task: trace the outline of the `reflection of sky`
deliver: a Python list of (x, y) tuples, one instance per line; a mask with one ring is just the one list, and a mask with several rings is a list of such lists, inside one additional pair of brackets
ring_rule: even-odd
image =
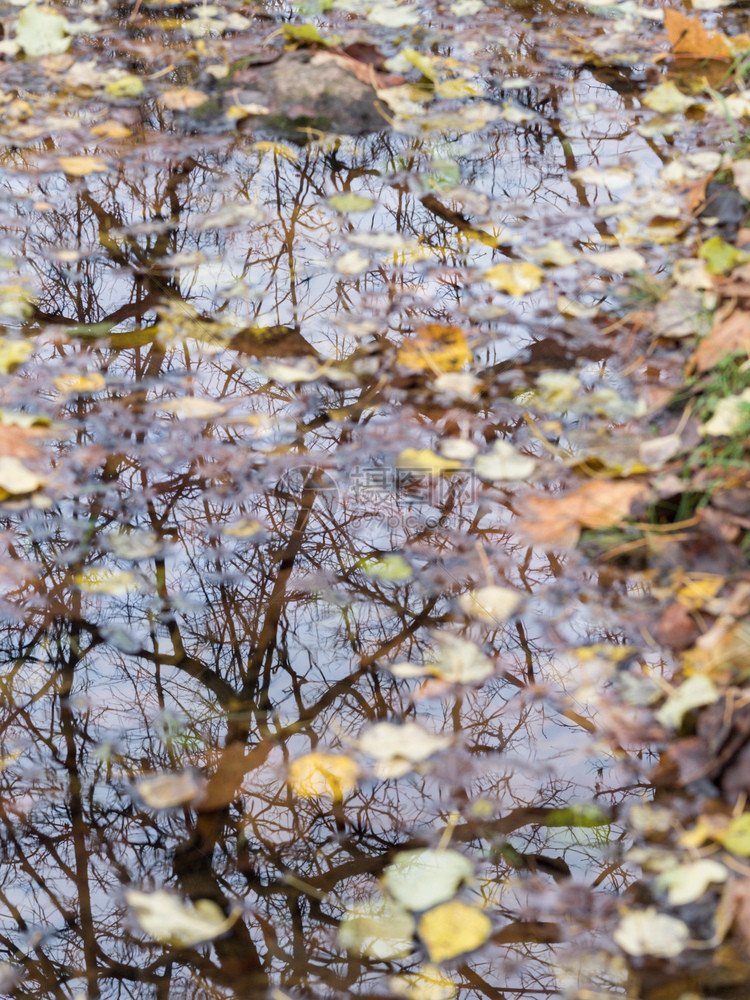
[[(243, 828), (265, 887), (287, 869), (312, 880), (336, 865), (349, 866), (325, 907), (338, 919), (342, 898), (378, 891), (324, 804), (290, 800), (283, 781), (288, 760), (313, 748), (355, 751), (352, 743), (372, 718), (416, 717), (435, 732), (455, 734), (458, 749), (397, 783), (367, 778), (345, 806), (365, 855), (382, 856), (408, 836), (436, 842), (450, 812), (484, 797), (499, 817), (519, 808), (623, 799), (632, 780), (629, 769), (570, 715), (591, 719), (613, 668), (561, 656), (559, 646), (625, 640), (622, 614), (598, 598), (599, 582), (571, 556), (554, 561), (516, 541), (501, 489), (462, 499), (444, 528), (423, 535), (420, 522), (441, 513), (440, 505), (393, 490), (374, 500), (349, 488), (353, 468), (376, 459), (390, 468), (402, 446), (433, 447), (439, 430), (418, 409), (388, 404), (365, 422), (300, 429), (305, 421), (354, 403), (360, 389), (314, 385), (300, 392), (243, 369), (235, 352), (203, 350), (189, 337), (152, 370), (144, 362), (149, 352), (47, 343), (25, 380), (8, 386), (9, 401), (64, 417), (69, 434), (55, 476), (56, 508), (7, 516), (8, 534), (21, 544), (39, 584), (18, 597), (8, 580), (4, 600), (26, 614), (5, 634), (6, 655), (16, 671), (5, 683), (5, 744), (26, 753), (19, 771), (0, 772), (8, 796), (30, 810), (28, 828), (13, 816), (4, 819), (34, 863), (6, 865), (6, 896), (31, 926), (60, 931), (45, 947), (79, 967), (78, 941), (64, 928), (63, 912), (78, 905), (67, 801), (71, 752), (83, 778), (93, 908), (104, 929), (115, 925), (120, 885), (176, 887), (170, 853), (189, 833), (180, 810), (154, 816), (133, 803), (132, 775), (203, 764), (227, 733), (227, 707), (199, 680), (176, 668), (176, 626), (189, 655), (239, 690), (247, 675), (299, 506), (279, 489), (290, 464), (319, 463), (340, 489), (337, 504), (315, 504), (286, 592), (263, 698), (250, 691), (248, 713), (252, 741), (281, 736), (264, 765), (246, 777)], [(432, 214), (419, 196), (429, 193), (517, 251), (554, 237), (589, 245), (608, 231), (594, 211), (629, 192), (571, 185), (568, 171), (585, 163), (602, 168), (628, 161), (644, 186), (661, 161), (648, 143), (629, 132), (627, 148), (620, 137), (622, 98), (584, 74), (559, 97), (564, 108), (598, 101), (590, 117), (566, 124), (567, 148), (543, 120), (523, 131), (500, 121), (482, 136), (434, 142), (396, 136), (344, 142), (333, 160), (306, 147), (294, 162), (240, 143), (226, 159), (192, 148), (201, 165), (177, 183), (175, 204), (165, 194), (182, 164), (133, 166), (120, 179), (93, 177), (74, 187), (55, 174), (24, 191), (18, 176), (4, 175), (9, 250), (24, 258), (43, 312), (92, 323), (139, 299), (149, 281), (174, 288), (208, 320), (293, 324), (324, 354), (349, 355), (358, 345), (345, 323), (365, 319), (398, 337), (419, 321), (478, 321), (487, 365), (515, 355), (549, 306), (546, 290), (512, 304), (480, 282), (482, 271), (507, 257)], [(418, 681), (397, 681), (386, 668), (396, 660), (424, 661), (434, 628), (466, 633), (497, 658), (501, 670), (530, 682), (523, 692), (501, 675), (477, 689), (430, 694)], [(480, 544), (488, 575), (531, 594), (518, 619), (485, 631), (457, 617), (455, 596), (486, 581), (475, 565)], [(606, 842), (563, 842), (561, 831), (524, 823), (506, 835), (517, 851), (563, 855), (577, 880), (590, 886), (610, 861)], [(225, 891), (276, 920), (284, 947), (298, 945), (284, 891), (252, 887), (230, 857), (217, 850), (214, 862)], [(335, 932), (304, 911), (304, 936), (319, 994), (330, 992), (325, 963), (346, 964), (333, 944)], [(233, 402), (227, 421), (206, 425), (168, 416), (159, 404), (188, 391)], [(108, 391), (64, 407), (48, 379), (61, 372), (100, 367), (108, 372)], [(134, 571), (136, 583), (121, 596), (80, 594), (72, 579), (80, 564)], [(69, 613), (83, 625), (65, 738), (60, 736), (60, 697), (52, 697), (60, 664), (76, 660), (59, 620)], [(159, 558), (114, 555), (105, 535), (117, 525), (166, 532)], [(415, 572), (404, 585), (366, 577), (361, 563), (389, 550), (404, 552)], [(325, 199), (345, 189), (373, 198), (372, 211), (339, 216)], [(447, 157), (454, 158), (473, 199), (431, 186)], [(500, 882), (508, 867), (488, 857), (488, 841), (478, 835), (470, 848), (483, 874)], [(545, 975), (546, 950), (528, 945), (527, 967), (511, 983)], [(232, 537), (221, 530), (243, 518), (262, 521), (259, 538)], [(140, 967), (147, 953), (114, 937), (105, 946)], [(203, 261), (146, 274), (168, 256), (199, 252)], [(347, 274), (335, 262), (354, 249), (368, 259), (360, 274)], [(124, 466), (111, 480), (98, 473), (108, 452), (121, 452)], [(126, 330), (154, 319), (151, 302), (118, 324)], [(501, 989), (509, 985), (501, 962), (482, 971)], [(384, 234), (404, 241), (395, 251), (372, 246)], [(263, 929), (249, 916), (250, 933), (262, 947)], [(508, 317), (486, 318), (501, 305), (514, 308)], [(15, 917), (5, 924), (12, 941), (22, 921)], [(376, 665), (353, 680), (361, 659)], [(106, 640), (86, 650), (90, 635)], [(273, 958), (281, 975), (290, 963)]]

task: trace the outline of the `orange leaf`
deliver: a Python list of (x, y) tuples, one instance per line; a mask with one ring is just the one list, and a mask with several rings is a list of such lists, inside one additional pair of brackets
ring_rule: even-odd
[(727, 38), (721, 32), (707, 31), (697, 17), (689, 17), (673, 9), (665, 8), (664, 13), (665, 26), (674, 54), (701, 59), (728, 59), (732, 57), (733, 51)]
[(593, 480), (562, 497), (527, 497), (524, 506), (526, 517), (518, 524), (521, 529), (534, 543), (555, 548), (572, 548), (577, 543), (581, 527), (596, 529), (617, 526), (628, 517), (632, 503), (646, 492), (645, 485), (636, 482), (603, 480)]
[(715, 324), (709, 332), (700, 342), (690, 360), (689, 368), (702, 372), (707, 372), (728, 355), (741, 352), (750, 355), (750, 313), (736, 309), (730, 316)]

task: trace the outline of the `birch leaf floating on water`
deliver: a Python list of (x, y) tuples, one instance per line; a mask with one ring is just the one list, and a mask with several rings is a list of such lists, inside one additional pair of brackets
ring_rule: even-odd
[(408, 956), (414, 949), (413, 937), (415, 928), (414, 918), (405, 909), (387, 899), (378, 897), (352, 904), (348, 907), (339, 927), (338, 939), (341, 946), (347, 950), (376, 959), (391, 960)]
[(416, 849), (397, 853), (393, 861), (384, 871), (383, 886), (396, 900), (409, 910), (417, 911), (426, 910), (453, 897), (461, 884), (473, 874), (473, 866), (470, 860), (455, 850)]
[(174, 807), (188, 803), (198, 797), (204, 791), (205, 781), (199, 779), (190, 770), (178, 773), (146, 776), (137, 781), (136, 789), (142, 800), (152, 808), (161, 809)]
[(628, 954), (635, 957), (646, 957), (671, 958), (680, 954), (686, 946), (690, 937), (689, 929), (683, 921), (659, 912), (653, 907), (643, 911), (629, 911), (623, 918), (613, 935), (615, 943)]
[(375, 772), (377, 777), (386, 778), (400, 777), (413, 769), (414, 765), (425, 761), (435, 753), (451, 744), (451, 739), (428, 732), (415, 722), (406, 722), (400, 725), (382, 721), (372, 726), (361, 735), (358, 742), (361, 751), (376, 760)]
[(476, 644), (449, 633), (439, 633), (434, 635), (436, 647), (433, 661), (427, 666), (430, 673), (450, 683), (475, 683), (485, 679), (494, 673), (493, 663)]
[(125, 894), (126, 901), (133, 910), (140, 927), (155, 940), (177, 947), (189, 947), (213, 940), (230, 929), (239, 917), (240, 910), (233, 910), (226, 918), (218, 905), (211, 900), (201, 899), (192, 904), (183, 902), (180, 898), (163, 890), (147, 893), (129, 889)]
[(643, 104), (653, 110), (663, 114), (681, 112), (697, 103), (694, 99), (682, 93), (672, 80), (660, 84), (647, 93), (643, 100)]
[(473, 950), (485, 943), (491, 935), (492, 929), (490, 920), (482, 910), (459, 901), (451, 901), (431, 909), (421, 917), (418, 926), (418, 935), (426, 946), (431, 962), (441, 962)]
[(36, 491), (47, 481), (29, 469), (17, 458), (10, 456), (1, 456), (0, 461), (0, 492), (14, 496), (22, 496)]
[(517, 297), (527, 294), (539, 288), (543, 282), (544, 274), (543, 270), (535, 264), (525, 262), (499, 263), (484, 273), (483, 277), (495, 290)]
[(509, 441), (497, 440), (488, 454), (477, 457), (474, 464), (476, 473), (484, 480), (492, 482), (525, 480), (532, 474), (536, 466), (536, 461), (533, 457), (521, 454)]
[(664, 705), (656, 714), (657, 720), (666, 728), (678, 729), (681, 725), (685, 715), (694, 709), (712, 704), (718, 700), (719, 694), (718, 690), (710, 679), (702, 675), (695, 675), (685, 680), (675, 691), (671, 693)]
[(302, 798), (330, 797), (336, 802), (342, 801), (344, 797), (355, 790), (360, 771), (359, 765), (351, 758), (345, 755), (314, 752), (300, 757), (290, 763), (288, 775), (289, 784), (294, 794)]
[(462, 594), (458, 600), (459, 606), (464, 613), (480, 619), (490, 624), (496, 624), (511, 617), (519, 607), (522, 597), (518, 592), (510, 588), (498, 586), (487, 586)]

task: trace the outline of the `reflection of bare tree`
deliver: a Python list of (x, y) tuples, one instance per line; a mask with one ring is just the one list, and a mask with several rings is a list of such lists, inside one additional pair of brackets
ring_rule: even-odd
[[(427, 438), (445, 415), (401, 401), (378, 365), (417, 317), (449, 322), (483, 301), (484, 291), (443, 281), (446, 271), (485, 266), (495, 251), (467, 239), (405, 176), (429, 177), (438, 153), (424, 142), (383, 136), (322, 154), (303, 148), (294, 162), (276, 150), (239, 146), (223, 158), (200, 148), (182, 160), (56, 191), (41, 184), (37, 202), (55, 205), (31, 217), (19, 211), (13, 238), (38, 283), (37, 325), (114, 324), (114, 342), (56, 340), (7, 391), (8, 399), (65, 422), (55, 458), (54, 504), (4, 512), (5, 545), (25, 571), (4, 583), (2, 750), (6, 757), (0, 776), (2, 955), (20, 969), (17, 996), (170, 997), (251, 995), (269, 983), (323, 997), (382, 990), (386, 966), (341, 955), (334, 933), (345, 900), (370, 895), (394, 847), (435, 842), (457, 812), (453, 841), (477, 860), (476, 897), (514, 874), (543, 883), (570, 874), (589, 883), (622, 877), (595, 841), (562, 845), (544, 824), (550, 809), (589, 795), (591, 755), (624, 788), (629, 779), (590, 746), (585, 705), (573, 709), (555, 668), (558, 637), (532, 609), (516, 625), (478, 626), (457, 613), (455, 597), (473, 586), (507, 578), (535, 594), (566, 567), (528, 552), (511, 535), (512, 500), (496, 490), (473, 495), (455, 487), (434, 503), (393, 488), (376, 501), (349, 488), (356, 466), (393, 467), (395, 409)], [(370, 721), (409, 717), (454, 737), (451, 749), (429, 766), (395, 782), (368, 777), (343, 805), (293, 799), (283, 777), (289, 760), (314, 748), (349, 748)], [(129, 922), (119, 893), (128, 886), (172, 888), (187, 896), (243, 905), (243, 917), (225, 939), (184, 952), (153, 944)], [(290, 326), (326, 357), (352, 358), (353, 375), (300, 389), (268, 381), (226, 344), (239, 329)], [(498, 675), (478, 689), (449, 690), (421, 699), (414, 683), (395, 679), (387, 665), (428, 656), (436, 628), (470, 637), (497, 658)], [(491, 950), (513, 993), (554, 991), (554, 972), (540, 946), (560, 939), (554, 920), (524, 925), (516, 904), (492, 897), (499, 928)], [(131, 784), (140, 774), (195, 767), (210, 779), (203, 806), (154, 811), (143, 806)], [(486, 191), (485, 229), (500, 223), (501, 134), (472, 180)], [(328, 194), (357, 189), (379, 203), (361, 227), (324, 206)], [(50, 380), (63, 371), (102, 371), (108, 382), (100, 392), (61, 397)], [(388, 580), (371, 571), (373, 558), (395, 550), (407, 554), (414, 572), (409, 580)], [(456, 973), (468, 990), (494, 996), (498, 972), (474, 963)], [(191, 396), (224, 401), (227, 410), (208, 419), (168, 407)], [(169, 306), (170, 333), (149, 328), (157, 306)], [(575, 626), (596, 638), (605, 627), (582, 610)], [(330, 264), (355, 248), (367, 259), (361, 269)], [(377, 330), (351, 331), (370, 314), (384, 317)], [(627, 791), (601, 792), (615, 807)]]

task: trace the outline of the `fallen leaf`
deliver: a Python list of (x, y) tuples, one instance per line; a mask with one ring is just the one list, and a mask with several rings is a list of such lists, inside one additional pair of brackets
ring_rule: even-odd
[(707, 31), (698, 17), (690, 17), (672, 8), (664, 8), (664, 25), (674, 54), (699, 59), (728, 59), (732, 57), (733, 51), (726, 37), (721, 32)]
[[(405, 973), (391, 977), (389, 984), (392, 993), (407, 1000), (454, 1000), (458, 993), (458, 985), (452, 980), (442, 973), (438, 966), (428, 963), (416, 972)], [(471, 4), (474, 0), (459, 0), (459, 3)], [(452, 10), (460, 4), (452, 4)]]
[(671, 693), (662, 707), (655, 715), (657, 721), (666, 728), (679, 729), (686, 714), (696, 708), (712, 704), (718, 699), (719, 695), (718, 689), (709, 678), (701, 675), (695, 675), (686, 679), (676, 690)]
[(191, 419), (209, 420), (223, 414), (226, 410), (227, 406), (215, 400), (203, 397), (187, 396), (171, 400), (157, 404), (159, 409), (165, 412), (170, 413), (182, 419)]
[(136, 585), (137, 579), (131, 571), (118, 571), (95, 568), (91, 568), (75, 574), (74, 580), (78, 588), (84, 593), (97, 594), (102, 594), (110, 596), (123, 596)]
[(448, 682), (465, 684), (479, 682), (494, 674), (494, 665), (475, 643), (446, 632), (434, 633), (435, 653), (428, 667), (430, 673)]
[(699, 427), (702, 433), (711, 436), (732, 436), (745, 429), (750, 423), (750, 387), (739, 394), (719, 400), (711, 418)]
[(442, 457), (429, 449), (421, 449), (407, 448), (400, 453), (397, 460), (397, 464), (400, 469), (409, 470), (419, 473), (428, 473), (434, 475), (438, 475), (444, 472), (455, 470), (461, 467), (461, 462)]
[(123, 99), (140, 97), (145, 91), (145, 87), (141, 78), (134, 74), (130, 74), (126, 73), (116, 79), (109, 82), (105, 88), (105, 93), (110, 97), (118, 100)]
[(728, 851), (738, 856), (745, 857), (750, 856), (750, 813), (744, 813), (733, 818), (726, 829), (713, 831), (714, 838)]
[(443, 372), (457, 371), (472, 361), (472, 355), (461, 327), (438, 324), (430, 324), (417, 328), (414, 336), (405, 340), (399, 350), (397, 356), (398, 362), (406, 367), (420, 371)]
[(59, 163), (64, 172), (70, 176), (77, 177), (81, 177), (96, 173), (107, 172), (108, 168), (106, 163), (100, 158), (93, 156), (63, 156), (58, 158)]
[(684, 922), (676, 918), (660, 913), (653, 907), (642, 911), (628, 911), (614, 932), (613, 937), (616, 944), (628, 954), (634, 957), (649, 957), (670, 958), (675, 957), (681, 953), (687, 945), (690, 938), (690, 930)]
[(727, 318), (716, 323), (698, 345), (689, 362), (691, 368), (700, 372), (710, 371), (724, 358), (735, 353), (750, 355), (750, 313), (736, 308)]
[(544, 278), (544, 271), (535, 264), (524, 262), (518, 263), (512, 262), (497, 264), (485, 272), (482, 278), (497, 290), (516, 297), (525, 295), (540, 287)]
[(193, 904), (184, 902), (178, 897), (163, 890), (147, 893), (128, 889), (125, 893), (125, 900), (133, 910), (140, 927), (155, 940), (177, 947), (189, 947), (215, 939), (230, 929), (239, 917), (240, 911), (236, 909), (226, 917), (216, 903), (208, 899), (199, 899)]
[(482, 910), (459, 901), (451, 901), (431, 909), (420, 918), (418, 926), (418, 934), (426, 947), (431, 961), (438, 962), (445, 961), (477, 948), (487, 941), (493, 931), (490, 919)]
[(344, 797), (355, 790), (360, 772), (359, 766), (352, 758), (345, 755), (313, 752), (302, 756), (291, 762), (288, 773), (289, 785), (294, 794), (302, 798), (330, 797), (336, 802), (342, 801)]
[(643, 99), (642, 103), (651, 109), (662, 114), (681, 112), (697, 103), (694, 99), (682, 93), (672, 80), (660, 84), (648, 92)]
[(338, 934), (339, 944), (348, 951), (381, 960), (389, 960), (407, 957), (414, 949), (413, 937), (416, 926), (412, 915), (396, 903), (384, 898), (372, 898), (349, 905), (342, 919)]
[(528, 479), (536, 467), (537, 462), (533, 457), (520, 453), (512, 444), (499, 438), (494, 444), (491, 452), (477, 457), (474, 464), (475, 472), (483, 479), (490, 482), (511, 481), (520, 481)]
[(618, 249), (584, 254), (583, 259), (589, 261), (604, 270), (614, 273), (623, 273), (644, 270), (646, 266), (646, 260), (638, 251), (627, 249)]
[(685, 905), (700, 899), (712, 884), (725, 882), (730, 872), (725, 866), (717, 861), (706, 858), (684, 864), (660, 873), (655, 880), (655, 886), (658, 891), (666, 892), (668, 901), (671, 906)]
[(360, 751), (376, 760), (375, 775), (381, 778), (393, 778), (402, 776), (412, 770), (415, 764), (422, 763), (434, 754), (450, 745), (451, 739), (433, 734), (414, 722), (407, 721), (402, 724), (395, 724), (387, 722), (376, 723), (363, 733), (357, 741)]
[(404, 28), (419, 24), (419, 11), (415, 5), (405, 4), (401, 5), (384, 3), (377, 3), (370, 8), (367, 14), (367, 19), (371, 22), (381, 26), (393, 28)]
[(416, 849), (397, 853), (384, 871), (382, 881), (384, 889), (405, 908), (414, 911), (424, 911), (452, 898), (461, 884), (473, 874), (473, 864), (468, 858), (454, 850)]
[(162, 93), (156, 102), (163, 108), (174, 111), (181, 111), (190, 110), (199, 107), (204, 104), (209, 100), (208, 95), (196, 89), (186, 87), (170, 89)]
[(135, 787), (142, 800), (149, 806), (156, 809), (172, 808), (190, 802), (201, 795), (205, 787), (205, 781), (199, 780), (192, 771), (183, 771), (177, 773), (165, 774), (143, 777), (137, 781)]
[(6, 374), (14, 368), (28, 359), (34, 351), (34, 346), (30, 341), (24, 340), (14, 340), (4, 337), (0, 337), (0, 373)]
[(336, 210), (343, 213), (358, 212), (362, 212), (367, 211), (374, 207), (374, 202), (371, 198), (349, 192), (341, 194), (333, 195), (328, 199), (328, 203)]
[(22, 496), (33, 492), (45, 484), (46, 480), (29, 469), (17, 458), (12, 456), (2, 456), (0, 460), (0, 490), (7, 495)]
[(68, 395), (77, 395), (87, 393), (96, 392), (106, 387), (106, 380), (100, 372), (91, 372), (79, 375), (69, 374), (53, 377), (52, 382), (59, 392)]
[(538, 544), (548, 544), (562, 548), (575, 547), (580, 533), (580, 526), (596, 530), (620, 525), (628, 516), (635, 500), (645, 495), (646, 487), (639, 483), (604, 480), (593, 480), (560, 498), (536, 496), (527, 497), (524, 502), (524, 517), (518, 521), (518, 528)]
[(36, 57), (66, 52), (71, 42), (69, 27), (66, 18), (45, 8), (40, 9), (33, 1), (25, 7), (19, 16), (16, 27), (15, 40), (27, 56)]
[(108, 120), (92, 127), (90, 132), (95, 136), (103, 138), (125, 138), (132, 135), (132, 130), (120, 122), (113, 119)]
[(469, 591), (458, 598), (459, 607), (466, 614), (495, 625), (505, 621), (515, 613), (523, 599), (521, 594), (510, 588), (491, 585)]
[(410, 564), (400, 555), (394, 553), (378, 558), (361, 560), (358, 564), (367, 575), (390, 582), (396, 582), (410, 579), (413, 574)]

